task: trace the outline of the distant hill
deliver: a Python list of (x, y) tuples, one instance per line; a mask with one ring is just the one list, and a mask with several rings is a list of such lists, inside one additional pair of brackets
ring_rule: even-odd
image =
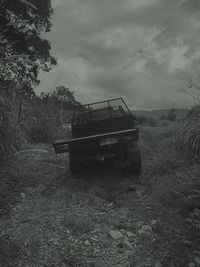
[[(136, 115), (143, 115), (147, 117), (152, 117), (156, 119), (161, 119), (159, 118), (163, 115), (167, 116), (167, 115), (169, 111), (169, 109), (160, 109), (156, 110), (152, 110), (150, 111), (144, 110), (132, 110), (132, 113)], [(177, 119), (182, 119), (186, 117), (188, 112), (188, 109), (175, 109), (176, 113)]]

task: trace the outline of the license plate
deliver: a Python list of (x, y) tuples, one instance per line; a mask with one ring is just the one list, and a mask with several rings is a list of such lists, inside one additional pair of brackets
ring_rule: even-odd
[(114, 137), (110, 138), (107, 138), (100, 140), (100, 145), (104, 146), (102, 145), (108, 145), (118, 143), (118, 138)]

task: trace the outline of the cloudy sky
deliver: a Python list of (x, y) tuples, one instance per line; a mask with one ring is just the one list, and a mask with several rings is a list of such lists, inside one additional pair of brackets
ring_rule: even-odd
[(75, 98), (84, 103), (122, 96), (134, 109), (147, 109), (177, 107), (189, 107), (193, 102), (192, 97), (178, 91), (187, 88), (188, 80), (183, 71), (193, 77), (200, 57), (200, 0), (53, 0), (54, 14), (52, 18), (53, 25), (52, 30), (47, 36), (52, 46), (52, 54), (58, 59), (58, 64), (50, 73), (40, 73), (41, 84), (36, 88), (36, 92), (46, 91), (58, 84), (62, 84), (75, 91)]

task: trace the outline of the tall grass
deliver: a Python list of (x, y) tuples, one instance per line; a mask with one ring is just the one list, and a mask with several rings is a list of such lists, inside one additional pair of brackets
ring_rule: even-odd
[[(167, 127), (143, 128), (141, 134), (144, 165), (143, 163), (144, 169), (143, 181), (146, 185), (149, 192), (159, 203), (162, 203), (165, 208), (169, 209), (177, 210), (180, 215), (189, 220), (192, 226), (200, 228), (200, 184), (199, 175), (200, 171), (199, 158), (199, 144), (200, 126), (198, 121), (188, 121), (184, 125), (179, 122)], [(147, 151), (149, 151), (149, 157), (147, 157)], [(194, 155), (196, 159), (194, 161)]]
[(28, 127), (28, 123), (26, 117), (22, 118), (19, 120), (17, 115), (16, 108), (16, 103), (12, 102), (11, 103), (11, 99), (5, 98), (1, 98), (0, 107), (0, 159), (1, 161), (8, 157), (11, 154), (19, 149), (24, 145), (26, 144)]
[(60, 110), (60, 106), (50, 101), (48, 102), (50, 103), (41, 103), (35, 106), (32, 105), (31, 110), (32, 113), (35, 119), (35, 122), (31, 125), (30, 129), (29, 134), (30, 141), (35, 143), (42, 142), (49, 143), (56, 139), (61, 139), (68, 138), (70, 137), (70, 133), (68, 129), (64, 127), (63, 123), (66, 124), (70, 124), (72, 116), (72, 112), (73, 111), (64, 109), (63, 112), (62, 118), (61, 120)]
[(198, 119), (191, 119), (185, 124), (181, 132), (178, 137), (177, 142), (177, 148), (182, 151), (193, 157), (199, 157), (200, 155), (200, 123)]

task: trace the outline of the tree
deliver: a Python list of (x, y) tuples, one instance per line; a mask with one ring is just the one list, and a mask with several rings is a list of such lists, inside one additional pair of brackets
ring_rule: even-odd
[(176, 117), (176, 113), (175, 108), (173, 108), (169, 110), (168, 114), (167, 119), (171, 121), (175, 121)]
[(80, 106), (80, 103), (77, 101), (76, 100), (74, 96), (74, 92), (72, 91), (68, 88), (62, 85), (60, 85), (55, 88), (55, 89), (51, 91), (46, 93), (44, 92), (41, 93), (40, 98), (41, 100), (46, 106), (51, 105), (51, 110), (52, 108), (56, 110), (57, 110), (57, 108), (62, 106), (63, 109), (70, 110), (74, 108), (76, 106)]
[(160, 120), (167, 120), (169, 118), (165, 115), (163, 113), (160, 117)]
[(72, 103), (76, 103), (75, 102), (74, 92), (62, 85), (57, 86), (56, 89), (50, 94), (53, 96), (58, 100), (58, 102)]
[(66, 86), (61, 85), (59, 86), (57, 86), (55, 91), (53, 92), (53, 96), (55, 96), (56, 97), (58, 102), (60, 102), (60, 113), (61, 123), (61, 127), (63, 124), (63, 103), (69, 103), (73, 104), (75, 103), (74, 92), (70, 91), (69, 88), (64, 87)]
[(32, 88), (39, 83), (38, 76), (40, 70), (49, 71), (56, 62), (55, 58), (50, 55), (50, 51), (51, 47), (49, 41), (48, 41), (40, 36), (44, 33), (50, 31), (52, 25), (50, 19), (51, 15), (53, 11), (51, 7), (51, 0), (0, 0), (0, 75), (0, 82), (2, 83), (10, 81), (15, 82), (23, 92), (25, 91), (33, 93)]

